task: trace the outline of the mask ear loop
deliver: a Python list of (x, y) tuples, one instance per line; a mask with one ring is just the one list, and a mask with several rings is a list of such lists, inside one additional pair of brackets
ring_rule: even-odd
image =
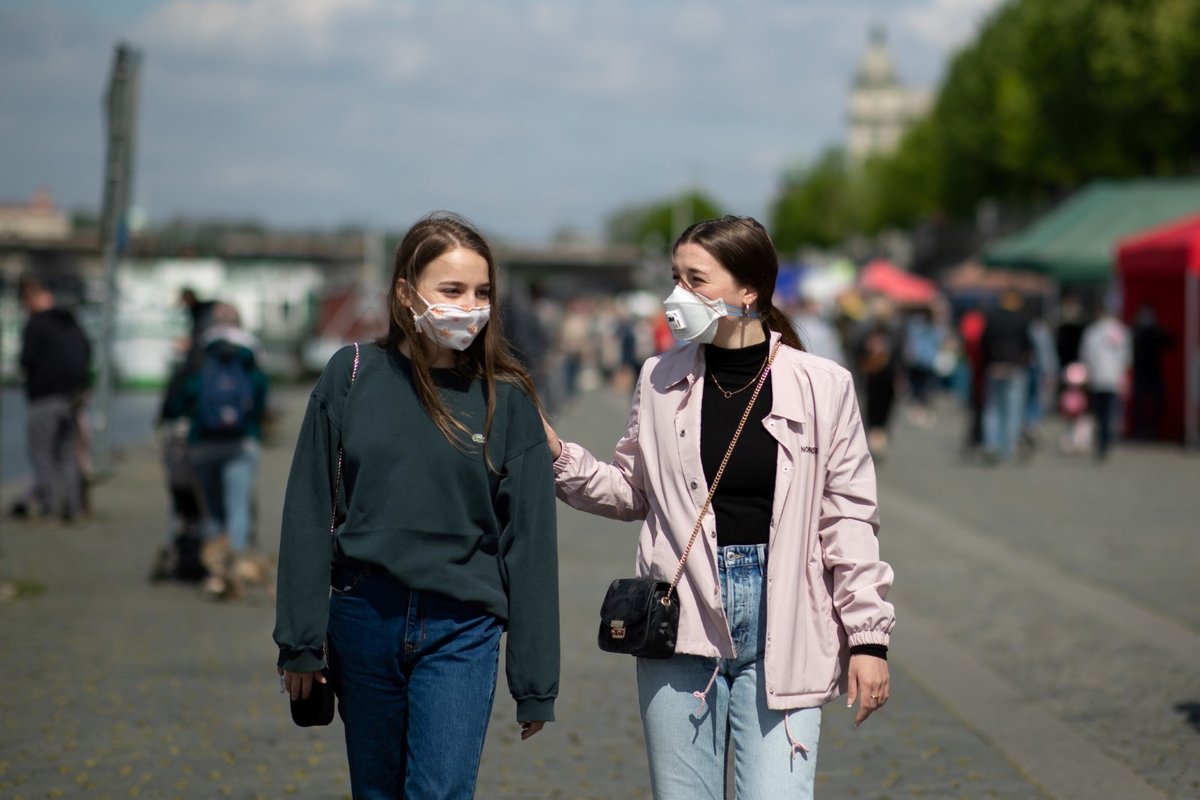
[(756, 319), (760, 318), (760, 314), (756, 311), (751, 310), (751, 303), (744, 301), (739, 309), (730, 309), (726, 306), (727, 312), (730, 316), (735, 316), (742, 319)]
[(411, 292), (412, 298), (419, 300), (426, 307), (419, 315), (415, 310), (415, 304), (411, 298), (408, 306), (414, 315), (414, 317), (420, 317), (425, 315), (433, 305), (412, 288)]
[[(430, 304), (422, 298), (418, 292), (410, 285), (406, 283), (404, 290), (405, 297), (399, 297), (400, 301), (407, 310), (415, 325), (428, 309)], [(416, 300), (420, 300), (425, 306), (425, 311), (418, 313), (415, 308), (415, 304)]]

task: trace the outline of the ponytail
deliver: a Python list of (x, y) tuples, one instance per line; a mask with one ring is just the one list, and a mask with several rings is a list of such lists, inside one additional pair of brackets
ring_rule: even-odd
[(768, 300), (766, 310), (759, 312), (765, 325), (770, 330), (780, 334), (783, 343), (797, 350), (804, 351), (805, 349), (789, 317)]

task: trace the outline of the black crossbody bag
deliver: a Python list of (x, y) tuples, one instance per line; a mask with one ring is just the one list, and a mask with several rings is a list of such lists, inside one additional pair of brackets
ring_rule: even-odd
[(614, 580), (608, 589), (601, 606), (598, 645), (603, 651), (627, 654), (643, 658), (664, 659), (674, 655), (678, 631), (679, 607), (676, 591), (686, 561), (696, 540), (718, 484), (762, 387), (766, 381), (780, 344), (778, 342), (770, 355), (753, 394), (715, 475), (688, 542), (670, 583), (651, 577), (639, 577)]

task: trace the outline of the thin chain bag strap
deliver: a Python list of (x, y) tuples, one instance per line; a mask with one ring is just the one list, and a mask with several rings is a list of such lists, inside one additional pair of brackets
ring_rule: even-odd
[[(339, 437), (338, 459), (335, 480), (333, 488), (330, 532), (331, 544), (334, 537), (336, 525), (337, 499), (341, 487), (343, 464), (343, 448)], [(355, 351), (350, 386), (352, 387), (356, 378), (360, 362), (360, 354), (359, 345), (356, 341), (354, 345)], [(343, 410), (345, 405), (343, 402)]]
[(681, 578), (687, 558), (688, 558), (701, 529), (703, 520), (714, 496), (718, 484), (724, 472), (733, 450), (748, 419), (759, 394), (769, 375), (773, 361), (782, 343), (778, 341), (770, 354), (761, 376), (710, 486), (708, 494), (700, 511), (687, 545), (680, 559), (668, 591), (663, 597), (661, 602), (668, 606)]

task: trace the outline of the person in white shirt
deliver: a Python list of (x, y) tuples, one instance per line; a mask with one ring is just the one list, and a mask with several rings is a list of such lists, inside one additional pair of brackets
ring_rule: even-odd
[(1081, 346), (1081, 359), (1087, 368), (1089, 399), (1089, 408), (1095, 420), (1096, 432), (1096, 459), (1101, 460), (1107, 457), (1112, 441), (1112, 425), (1118, 396), (1125, 394), (1127, 383), (1126, 374), (1131, 361), (1131, 339), (1127, 328), (1109, 308), (1102, 308), (1095, 320), (1084, 330)]

